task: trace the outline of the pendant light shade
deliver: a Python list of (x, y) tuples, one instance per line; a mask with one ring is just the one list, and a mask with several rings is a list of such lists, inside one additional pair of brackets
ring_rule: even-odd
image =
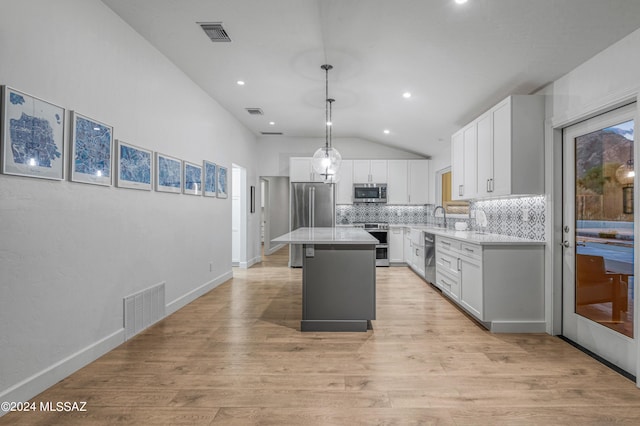
[(320, 67), (325, 71), (325, 89), (325, 145), (321, 147), (314, 153), (312, 161), (312, 166), (315, 172), (322, 176), (325, 183), (333, 183), (337, 182), (339, 178), (338, 171), (340, 167), (342, 159), (341, 155), (336, 149), (332, 147), (332, 104), (336, 100), (329, 98), (328, 83), (328, 71), (332, 69), (332, 65), (325, 64)]

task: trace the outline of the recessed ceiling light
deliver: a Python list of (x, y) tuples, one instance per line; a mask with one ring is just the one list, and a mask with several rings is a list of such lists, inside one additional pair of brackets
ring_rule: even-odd
[(275, 124), (275, 122), (274, 121), (270, 121), (269, 124), (269, 125), (274, 126)]
[(390, 132), (390, 130), (386, 129), (382, 132), (385, 134), (389, 134)]
[(461, 5), (461, 4), (465, 4), (468, 0), (455, 0), (455, 3)]
[(412, 96), (410, 92), (404, 92), (402, 96), (406, 99), (410, 98)]
[(241, 86), (245, 85), (245, 82), (241, 80), (238, 80), (237, 83), (237, 85)]

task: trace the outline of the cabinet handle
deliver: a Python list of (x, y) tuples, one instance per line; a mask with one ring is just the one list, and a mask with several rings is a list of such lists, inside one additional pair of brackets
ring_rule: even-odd
[(459, 257), (457, 260), (457, 270), (460, 271), (461, 271), (461, 260)]
[(487, 192), (491, 192), (490, 185), (490, 179), (487, 179), (486, 184), (486, 190)]
[(444, 279), (440, 279), (441, 284), (442, 284), (450, 288), (451, 286), (451, 284), (446, 282)]
[(451, 244), (450, 242), (446, 241), (442, 240), (444, 241), (441, 241), (441, 244), (450, 246)]
[(492, 177), (490, 180), (490, 192), (493, 192), (494, 190), (494, 180)]
[(464, 185), (459, 185), (459, 196), (463, 196), (464, 191), (463, 189)]
[(472, 253), (475, 253), (475, 250), (471, 249), (467, 247), (465, 247), (465, 250)]
[(443, 258), (441, 258), (441, 263), (449, 263), (447, 264), (451, 265), (451, 261)]

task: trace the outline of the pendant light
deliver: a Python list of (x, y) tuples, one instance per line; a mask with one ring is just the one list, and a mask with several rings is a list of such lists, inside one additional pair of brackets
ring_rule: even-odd
[(320, 67), (325, 71), (325, 117), (326, 121), (325, 126), (325, 145), (317, 150), (313, 155), (312, 164), (314, 171), (321, 175), (325, 183), (334, 183), (338, 181), (338, 171), (341, 164), (342, 158), (340, 154), (336, 149), (332, 147), (332, 104), (336, 100), (329, 98), (328, 79), (328, 73), (334, 66), (325, 64)]

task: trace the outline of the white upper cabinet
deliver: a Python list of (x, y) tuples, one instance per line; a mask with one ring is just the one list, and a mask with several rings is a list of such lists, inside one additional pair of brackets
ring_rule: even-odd
[(421, 205), (429, 203), (431, 201), (429, 197), (429, 160), (408, 160), (408, 203), (410, 204)]
[(322, 177), (313, 170), (312, 163), (312, 157), (290, 157), (290, 182), (319, 182), (323, 181)]
[(464, 200), (474, 198), (477, 193), (477, 126), (475, 121), (452, 136), (452, 200)]
[(512, 195), (539, 194), (544, 192), (543, 144), (544, 128), (544, 101), (542, 96), (530, 95), (515, 95), (507, 98), (492, 108), (466, 127), (452, 136), (452, 183), (453, 199), (466, 199)]
[(353, 183), (387, 183), (387, 160), (353, 160)]
[(408, 160), (388, 160), (387, 200), (387, 204), (406, 204), (409, 202), (408, 189)]
[(429, 160), (388, 160), (388, 204), (399, 204), (422, 205), (429, 203)]
[(340, 168), (338, 171), (339, 180), (336, 184), (336, 204), (353, 204), (353, 160), (342, 160)]

